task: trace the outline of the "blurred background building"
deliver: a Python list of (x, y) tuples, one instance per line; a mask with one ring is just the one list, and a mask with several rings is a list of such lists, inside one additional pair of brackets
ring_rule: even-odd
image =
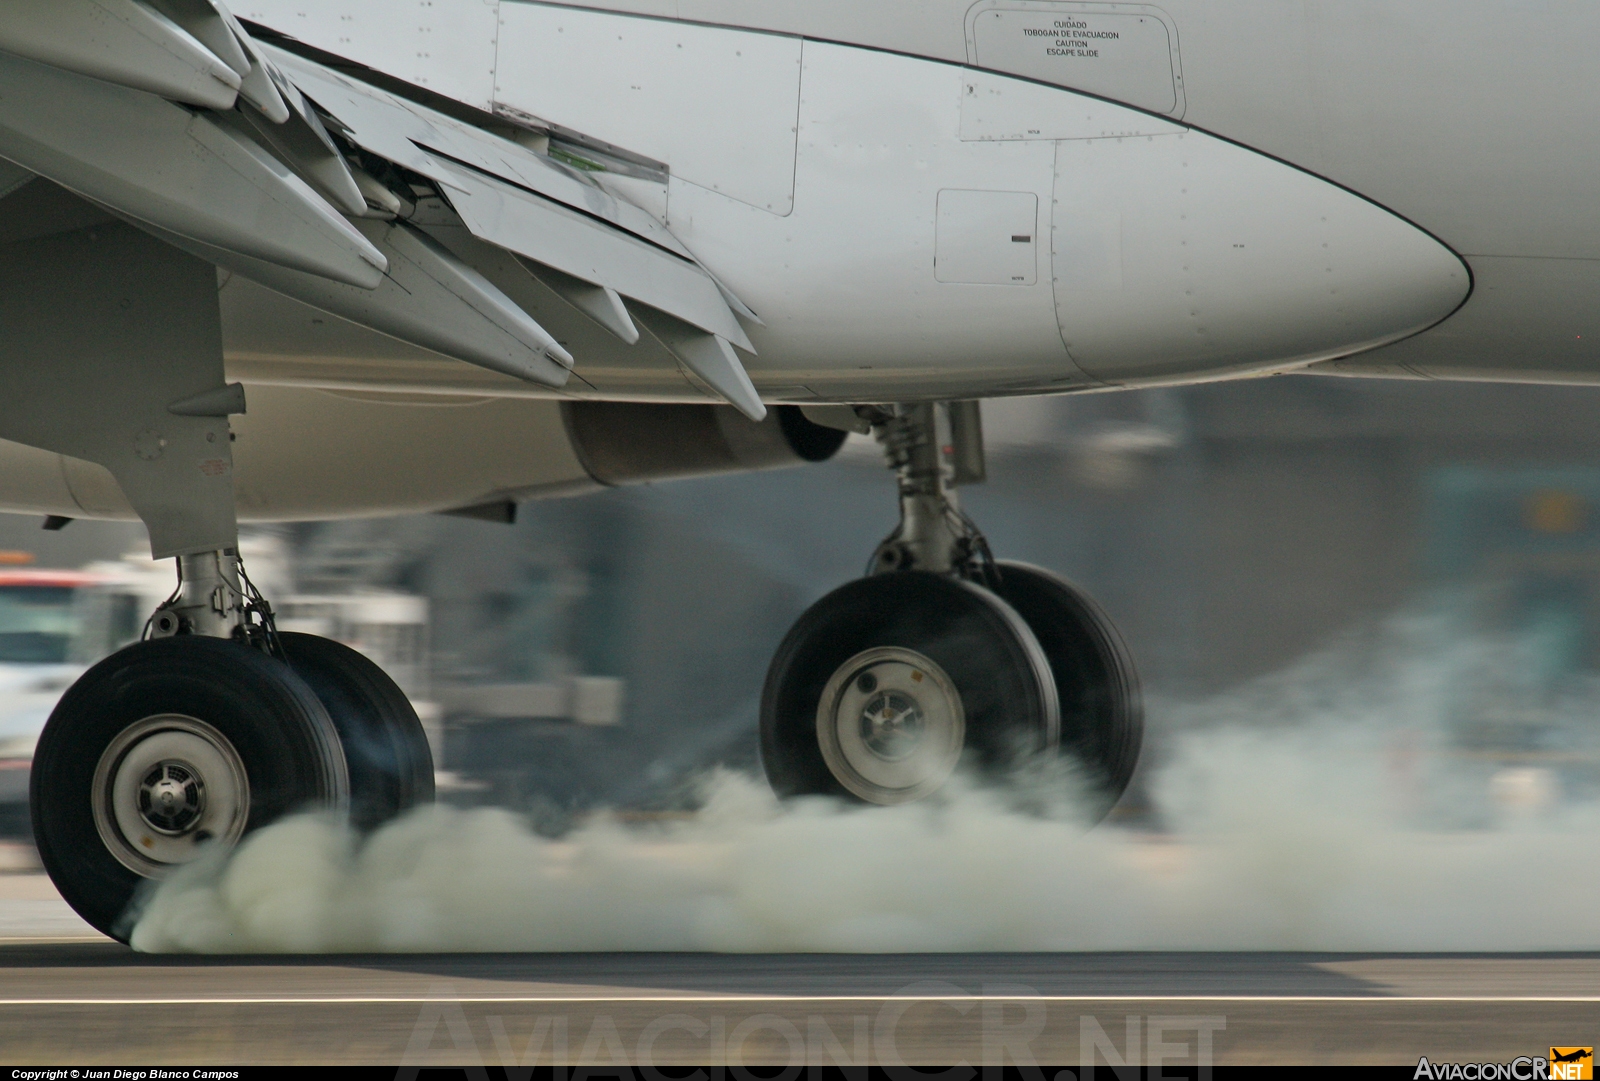
[[(1223, 693), (1334, 647), (1351, 657), (1349, 680), (1399, 647), (1393, 622), (1408, 617), (1429, 630), (1404, 647), (1468, 658), (1434, 698), (1450, 742), (1514, 801), (1593, 785), (1592, 687), (1600, 660), (1600, 392), (1592, 389), (1283, 377), (1177, 389), (984, 403), (990, 480), (961, 494), (998, 554), (1050, 567), (1077, 581), (1103, 604), (1127, 637), (1149, 694), (1152, 760), (1173, 730), (1199, 716), (1179, 705)], [(661, 807), (711, 763), (754, 769), (757, 702), (767, 662), (782, 635), (810, 602), (856, 575), (897, 518), (891, 480), (872, 441), (855, 436), (834, 461), (810, 468), (626, 489), (523, 506), (514, 525), (443, 516), (290, 525), (257, 531), (257, 543), (276, 546), (292, 584), (280, 609), (299, 628), (334, 633), (384, 659), (420, 704), (440, 758), (442, 791), (458, 803), (492, 802), (555, 815), (603, 802)], [(0, 561), (73, 569), (140, 548), (139, 527), (82, 521), (45, 533), (37, 520), (0, 515)]]

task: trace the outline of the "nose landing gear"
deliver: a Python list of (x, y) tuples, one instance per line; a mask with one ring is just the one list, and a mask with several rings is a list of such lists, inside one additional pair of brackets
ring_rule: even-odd
[(1112, 624), (1095, 603), (1066, 581), (1040, 568), (993, 559), (981, 532), (960, 509), (954, 487), (982, 479), (984, 470), (976, 402), (911, 405), (870, 411), (873, 430), (897, 476), (902, 522), (875, 552), (868, 576), (834, 590), (805, 613), (782, 642), (770, 666), (761, 704), (761, 761), (774, 790), (784, 796), (827, 794), (885, 806), (920, 799), (941, 789), (959, 766), (989, 781), (1002, 781), (1041, 763), (1068, 765), (1086, 814), (1102, 818), (1129, 784), (1143, 729), (1137, 679), (1130, 656)]

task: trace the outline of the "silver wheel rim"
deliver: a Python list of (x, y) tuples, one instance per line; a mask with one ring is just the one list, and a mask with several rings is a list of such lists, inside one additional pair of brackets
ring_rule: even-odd
[(879, 647), (859, 653), (838, 668), (824, 690), (817, 713), (817, 736), (824, 760), (834, 777), (852, 793), (871, 804), (890, 805), (920, 799), (942, 786), (958, 764), (964, 744), (965, 718), (960, 696), (947, 674), (929, 658), (912, 650), (895, 647)]
[(239, 753), (220, 731), (203, 721), (183, 715), (163, 714), (142, 719), (121, 732), (105, 750), (96, 768), (92, 796), (95, 825), (108, 850), (126, 867), (146, 878), (158, 878), (201, 855), (207, 842), (235, 843), (243, 833), (249, 810), (249, 782)]

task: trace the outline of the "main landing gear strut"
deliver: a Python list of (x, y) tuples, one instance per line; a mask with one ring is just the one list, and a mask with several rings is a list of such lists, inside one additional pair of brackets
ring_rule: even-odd
[(1037, 567), (993, 559), (983, 535), (960, 509), (955, 487), (983, 479), (984, 465), (976, 401), (860, 409), (897, 475), (902, 521), (875, 552), (867, 577), (843, 585), (808, 609), (782, 642), (769, 669), (761, 705), (761, 761), (779, 795), (827, 794), (886, 806), (921, 799), (941, 789), (960, 767), (985, 780), (1006, 780), (1025, 774), (1069, 784), (1091, 818), (1101, 818), (1126, 789), (1140, 750), (1142, 718), (1136, 672), (1117, 631), (1096, 604), (1064, 579)]
[(434, 795), (432, 763), (421, 723), (400, 689), (371, 661), (331, 639), (275, 631), (270, 607), (245, 577), (238, 555), (228, 415), (244, 412), (243, 388), (225, 383), (215, 268), (125, 225), (110, 221), (0, 246), (0, 322), (7, 336), (0, 358), (0, 437), (103, 465), (149, 529), (153, 556), (177, 559), (180, 588), (154, 613), (142, 640), (95, 665), (64, 694), (41, 734), (32, 764), (30, 802), (40, 859), (64, 898), (93, 926), (118, 938), (130, 933), (128, 905), (142, 881), (161, 878), (219, 842), (228, 844), (294, 810), (326, 808), (349, 814), (358, 826), (373, 826)]

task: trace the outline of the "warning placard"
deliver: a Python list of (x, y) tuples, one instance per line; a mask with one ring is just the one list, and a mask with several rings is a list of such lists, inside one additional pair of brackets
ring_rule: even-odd
[(1025, 76), (1097, 94), (1146, 109), (1169, 114), (1179, 110), (1180, 88), (1174, 65), (1172, 34), (1166, 21), (1148, 9), (1107, 10), (1111, 5), (1029, 3), (1012, 6), (1000, 4), (977, 11), (969, 21), (969, 44), (973, 61), (981, 67)]

